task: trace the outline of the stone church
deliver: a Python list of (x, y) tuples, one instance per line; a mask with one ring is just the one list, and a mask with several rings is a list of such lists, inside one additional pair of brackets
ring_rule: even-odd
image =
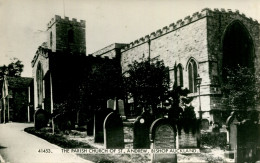
[[(86, 115), (86, 111), (91, 110), (91, 105), (94, 101), (99, 104), (98, 98), (92, 98), (97, 96), (97, 92), (103, 95), (101, 97), (112, 98), (108, 95), (105, 95), (96, 90), (93, 90), (91, 86), (87, 83), (91, 83), (90, 79), (97, 70), (102, 70), (106, 68), (106, 66), (113, 67), (120, 67), (120, 62), (115, 55), (115, 59), (110, 59), (107, 57), (100, 57), (86, 56), (85, 25), (85, 21), (78, 21), (75, 19), (69, 20), (69, 17), (62, 18), (56, 15), (47, 25), (48, 39), (38, 49), (31, 63), (32, 63), (34, 83), (34, 102), (35, 110), (43, 109), (47, 112), (49, 116), (58, 116), (56, 115), (65, 113), (71, 122), (77, 122), (80, 113)], [(112, 76), (116, 73), (121, 74), (121, 69), (118, 69), (108, 74)], [(99, 87), (107, 89), (109, 87), (100, 82), (104, 85)], [(96, 86), (92, 79), (92, 85)]]
[[(191, 91), (190, 96), (194, 97), (192, 104), (195, 108), (198, 118), (199, 104), (199, 96), (196, 79), (199, 74), (202, 79), (200, 89), (200, 93), (202, 114), (202, 118), (207, 119), (214, 122), (218, 122), (223, 108), (221, 104), (221, 95), (220, 86), (226, 76), (223, 66), (232, 68), (238, 64), (242, 66), (253, 67), (259, 72), (260, 54), (260, 26), (257, 21), (247, 17), (238, 11), (211, 9), (205, 8), (200, 12), (196, 12), (185, 18), (162, 28), (143, 37), (139, 38), (123, 47), (121, 50), (121, 64), (123, 72), (127, 70), (127, 65), (131, 63), (135, 60), (141, 60), (143, 56), (153, 58), (158, 58), (164, 61), (165, 65), (169, 67), (170, 71), (170, 79), (173, 84), (175, 82), (180, 86), (187, 88)], [(109, 49), (104, 48), (101, 55), (113, 57)]]
[[(252, 67), (259, 72), (260, 38), (260, 26), (257, 21), (247, 17), (238, 11), (211, 9), (206, 8), (183, 19), (162, 28), (144, 37), (138, 39), (128, 44), (114, 43), (91, 54), (86, 56), (85, 27), (85, 21), (69, 20), (66, 16), (63, 20), (60, 16), (56, 16), (47, 24), (48, 40), (39, 47), (32, 61), (34, 84), (34, 98), (35, 106), (52, 112), (53, 108), (58, 107), (59, 101), (65, 101), (76, 94), (80, 94), (80, 90), (77, 86), (81, 84), (77, 81), (83, 81), (88, 78), (83, 76), (90, 70), (89, 65), (102, 63), (105, 58), (112, 61), (119, 66), (122, 72), (127, 71), (127, 65), (131, 63), (135, 60), (140, 60), (144, 57), (157, 58), (163, 60), (165, 64), (169, 69), (171, 83), (175, 82), (179, 85), (190, 90), (189, 96), (194, 97), (192, 104), (195, 108), (198, 117), (199, 107), (199, 96), (201, 100), (202, 117), (214, 122), (218, 122), (223, 108), (221, 104), (221, 94), (220, 87), (226, 74), (223, 67), (233, 67), (238, 64), (244, 66)], [(200, 90), (200, 95), (197, 86), (197, 80), (198, 74), (202, 79)], [(90, 58), (101, 58), (101, 61), (97, 61), (93, 62)], [(129, 101), (125, 99), (126, 106), (129, 106)]]

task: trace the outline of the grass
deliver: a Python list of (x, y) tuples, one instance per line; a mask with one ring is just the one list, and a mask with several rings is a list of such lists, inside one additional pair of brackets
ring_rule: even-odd
[[(64, 132), (58, 132), (53, 135), (52, 132), (51, 128), (46, 127), (36, 131), (34, 127), (30, 127), (23, 130), (28, 133), (29, 133), (46, 140), (51, 143), (59, 146), (62, 148), (96, 148), (86, 143), (74, 140), (71, 140), (66, 137), (68, 134), (71, 135), (75, 135), (79, 136), (77, 132), (72, 132), (68, 131)], [(101, 154), (97, 155), (91, 154), (79, 154), (77, 155), (81, 157), (84, 159), (99, 163), (118, 163), (122, 162), (126, 163), (137, 162), (149, 162), (150, 160), (149, 155), (143, 156), (139, 154), (132, 154), (134, 155), (128, 154)]]
[(48, 128), (43, 128), (39, 130), (35, 130), (35, 128), (33, 127), (28, 127), (30, 128), (25, 128), (24, 131), (37, 136), (48, 141), (49, 142), (53, 144), (55, 144), (63, 148), (93, 148), (93, 147), (86, 143), (80, 142), (73, 140), (69, 140), (64, 137), (63, 134), (54, 134), (54, 135), (49, 131), (52, 129)]

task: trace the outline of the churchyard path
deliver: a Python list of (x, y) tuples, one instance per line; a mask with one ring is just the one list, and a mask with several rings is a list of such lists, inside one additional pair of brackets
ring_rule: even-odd
[(46, 153), (50, 151), (43, 149), (51, 149), (51, 151), (61, 151), (61, 148), (42, 139), (28, 133), (24, 132), (24, 128), (31, 127), (34, 125), (31, 123), (7, 123), (5, 124), (0, 124), (0, 162), (21, 163), (31, 163), (29, 162), (38, 163), (49, 163), (53, 162), (58, 163), (58, 162), (69, 163), (77, 163), (90, 162), (92, 161), (85, 160), (74, 154), (65, 154), (60, 152)]

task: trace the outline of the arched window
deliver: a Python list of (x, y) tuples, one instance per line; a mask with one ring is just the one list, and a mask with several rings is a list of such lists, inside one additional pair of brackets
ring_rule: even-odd
[(197, 63), (193, 60), (195, 59), (191, 59), (189, 63), (188, 64), (188, 72), (189, 86), (189, 90), (193, 93), (197, 92), (197, 79), (196, 81), (197, 75)]
[(52, 42), (53, 35), (52, 37), (52, 32), (50, 32), (50, 47), (52, 47), (53, 41)]
[(176, 74), (177, 80), (176, 78), (177, 84), (177, 86), (181, 86), (182, 88), (183, 84), (183, 69), (180, 63), (177, 67), (177, 72), (176, 70), (177, 73)]
[(40, 61), (37, 66), (36, 78), (37, 86), (37, 94), (38, 102), (38, 106), (41, 107), (43, 100), (43, 71)]
[(228, 69), (232, 70), (238, 68), (238, 66), (250, 68), (254, 71), (254, 46), (253, 41), (250, 35), (248, 30), (244, 25), (243, 23), (237, 20), (236, 20), (229, 24), (229, 25), (226, 29), (223, 38), (223, 50), (222, 71), (222, 78), (224, 83), (229, 75)]
[(68, 32), (68, 42), (70, 43), (74, 43), (74, 33), (72, 29), (71, 28)]

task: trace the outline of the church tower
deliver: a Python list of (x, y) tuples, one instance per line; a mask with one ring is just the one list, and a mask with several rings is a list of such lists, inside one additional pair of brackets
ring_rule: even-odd
[(85, 21), (80, 19), (79, 23), (74, 17), (71, 21), (68, 17), (65, 17), (64, 19), (57, 15), (55, 15), (47, 25), (47, 32), (48, 34), (47, 39), (47, 43), (48, 49), (51, 49), (53, 53), (54, 52), (59, 51), (73, 54), (78, 55), (86, 55), (86, 51), (85, 30)]

